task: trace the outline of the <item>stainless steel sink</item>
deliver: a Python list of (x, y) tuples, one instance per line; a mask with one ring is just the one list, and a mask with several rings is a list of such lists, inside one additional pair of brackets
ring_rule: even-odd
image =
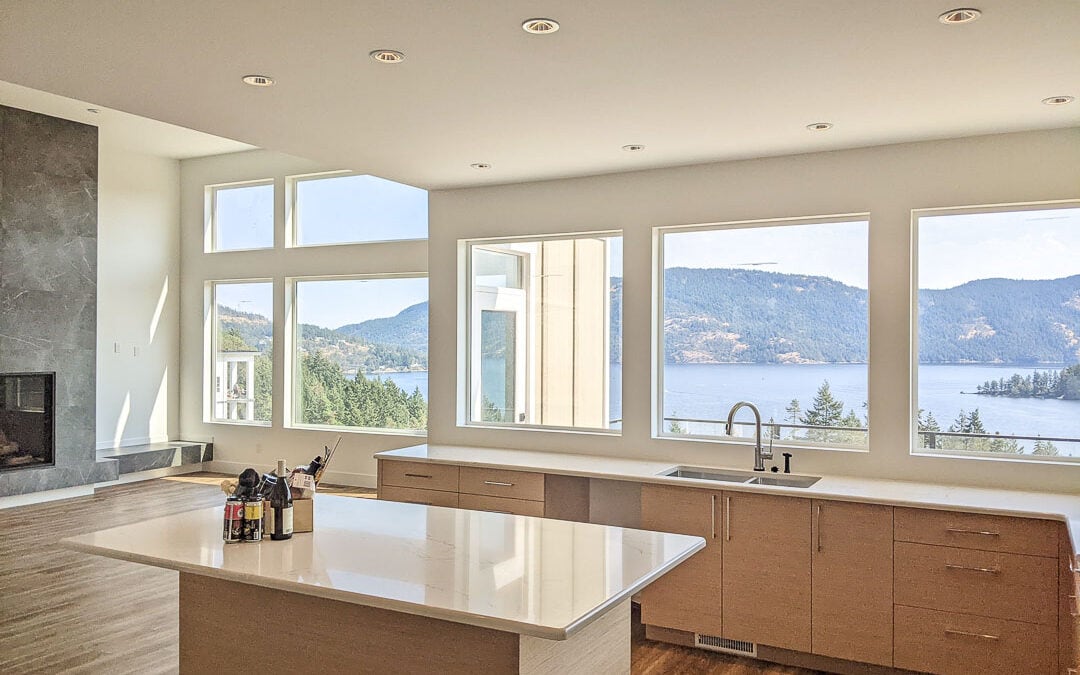
[(723, 482), (803, 488), (808, 488), (819, 481), (820, 477), (783, 474), (763, 475), (752, 472), (743, 472), (679, 466), (658, 475), (666, 476)]
[(727, 482), (744, 483), (755, 477), (754, 474), (747, 472), (723, 471), (680, 466), (659, 475), (704, 480), (709, 480)]
[(806, 476), (796, 476), (781, 474), (782, 475), (758, 476), (747, 481), (748, 484), (767, 485), (801, 488), (807, 488), (813, 485), (820, 480), (820, 477)]

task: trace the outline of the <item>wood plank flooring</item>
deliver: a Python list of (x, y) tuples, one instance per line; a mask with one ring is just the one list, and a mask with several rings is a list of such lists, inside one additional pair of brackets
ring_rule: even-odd
[[(224, 497), (217, 486), (222, 477), (214, 474), (193, 474), (105, 488), (91, 496), (36, 505), (0, 510), (0, 674), (41, 673), (130, 673), (145, 674), (178, 672), (178, 574), (173, 572), (61, 549), (56, 542), (65, 537), (166, 515), (172, 512), (219, 505)], [(645, 640), (635, 614), (632, 658), (634, 675), (678, 674), (769, 675), (803, 675), (813, 672), (783, 667)], [(355, 488), (328, 488), (323, 491), (372, 499), (374, 492)]]

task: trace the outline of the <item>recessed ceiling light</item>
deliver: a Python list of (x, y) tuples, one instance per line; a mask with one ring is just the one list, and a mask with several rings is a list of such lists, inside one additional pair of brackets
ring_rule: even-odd
[(273, 78), (265, 75), (247, 75), (242, 78), (243, 82), (249, 85), (259, 87), (268, 87), (272, 86), (276, 83)]
[(486, 170), (492, 168), (492, 165), (487, 163), (473, 163), (469, 165), (476, 170)]
[(637, 152), (645, 150), (645, 145), (639, 144), (629, 144), (622, 146), (622, 150), (629, 152)]
[(819, 122), (807, 125), (806, 128), (811, 131), (824, 131), (833, 128), (833, 124), (826, 122)]
[(543, 18), (532, 18), (522, 22), (522, 28), (525, 32), (533, 34), (550, 34), (558, 31), (560, 27), (559, 23), (553, 19)]
[(378, 49), (370, 52), (369, 54), (371, 58), (380, 63), (393, 64), (402, 62), (405, 57), (404, 53), (396, 50), (384, 49)]
[(942, 13), (938, 18), (939, 22), (946, 25), (954, 25), (970, 23), (976, 21), (981, 15), (981, 11), (974, 8), (956, 8)]
[(1067, 104), (1075, 100), (1073, 96), (1062, 95), (1060, 96), (1054, 96), (1046, 98), (1041, 101), (1044, 104), (1054, 106)]

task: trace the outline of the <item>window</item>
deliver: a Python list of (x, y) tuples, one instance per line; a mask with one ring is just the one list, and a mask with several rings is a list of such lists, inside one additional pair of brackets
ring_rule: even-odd
[[(868, 314), (867, 310), (868, 222), (864, 220), (814, 220), (776, 221), (658, 229), (658, 241), (661, 274), (657, 279), (660, 300), (658, 337), (659, 407), (656, 425), (660, 436), (724, 437), (727, 412), (740, 400), (752, 402), (759, 408), (767, 437), (785, 444), (862, 447), (867, 443)], [(732, 436), (753, 436), (752, 412), (738, 413)]]
[(916, 452), (1065, 459), (1080, 459), (1080, 203), (1009, 210), (932, 212), (916, 213), (917, 266), (916, 273), (918, 334), (913, 413)]
[(211, 186), (207, 187), (208, 212), (210, 216), (209, 238), (206, 249), (212, 252), (269, 248), (274, 247), (274, 181), (260, 181), (251, 183)]
[(427, 423), (428, 284), (426, 277), (394, 277), (388, 278), (318, 279), (295, 280), (294, 302), (294, 425), (324, 426), (423, 432)]
[(213, 310), (212, 351), (212, 421), (246, 423), (269, 424), (271, 419), (272, 395), (273, 283), (268, 281), (212, 282), (210, 288)]
[(620, 427), (620, 390), (616, 385), (621, 354), (621, 237), (606, 234), (529, 239), (509, 239), (466, 242), (468, 296), (465, 323), (467, 333), (464, 420), (469, 424), (614, 430)]
[(426, 239), (428, 235), (428, 194), (424, 190), (370, 175), (338, 175), (328, 176), (291, 177), (293, 237), (294, 246), (302, 246), (414, 239)]

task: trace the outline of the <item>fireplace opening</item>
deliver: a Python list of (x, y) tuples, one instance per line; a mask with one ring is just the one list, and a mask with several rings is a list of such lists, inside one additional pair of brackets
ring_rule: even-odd
[(0, 373), (0, 470), (49, 466), (54, 465), (54, 393), (55, 373)]

